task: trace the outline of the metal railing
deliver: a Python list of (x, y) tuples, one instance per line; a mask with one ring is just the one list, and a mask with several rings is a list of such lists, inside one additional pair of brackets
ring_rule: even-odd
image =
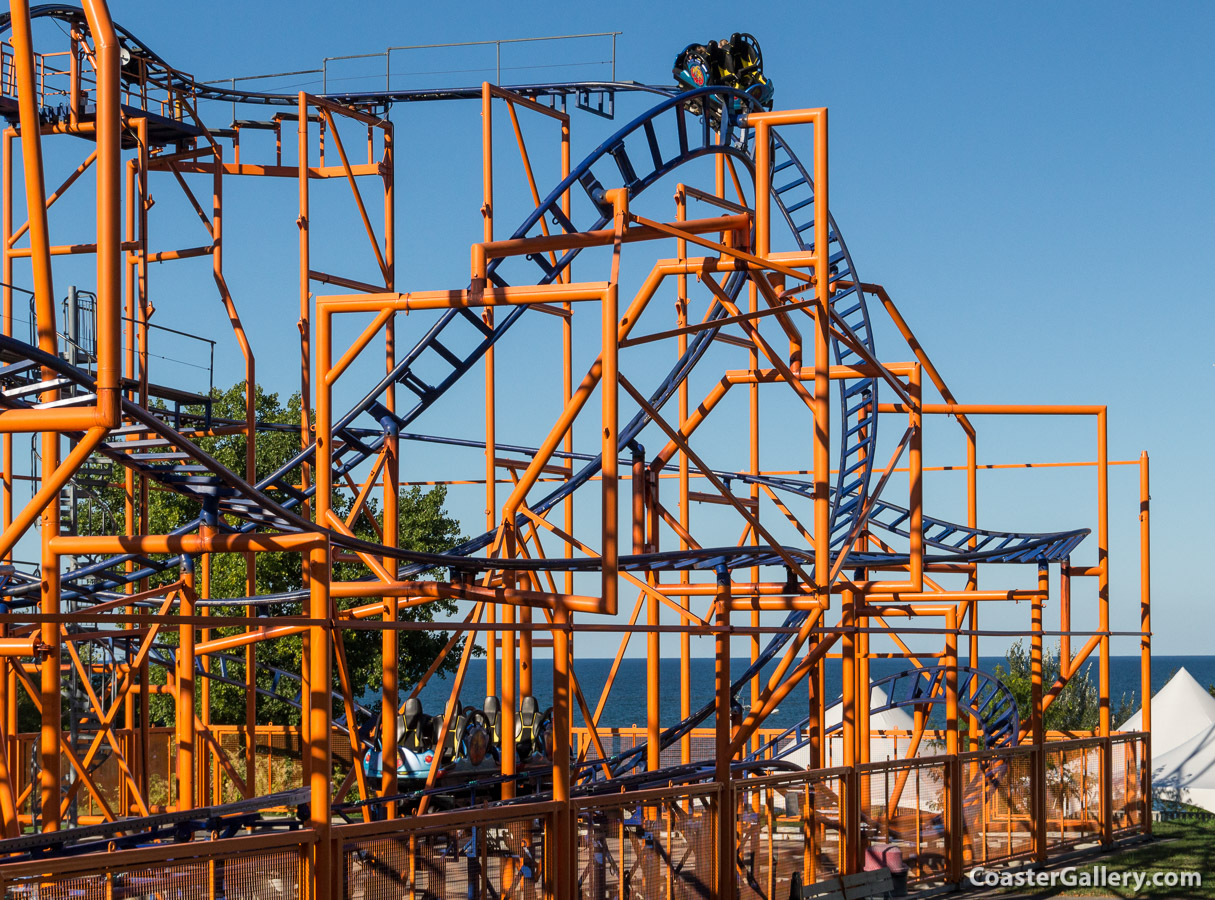
[[(1137, 733), (963, 753), (734, 779), (727, 790), (713, 782), (577, 797), (567, 805), (544, 798), (333, 827), (336, 875), (351, 900), (384, 897), (557, 897), (559, 872), (572, 873), (564, 883), (588, 900), (621, 896), (710, 897), (722, 873), (718, 833), (726, 803), (735, 835), (732, 867), (740, 900), (788, 896), (801, 886), (901, 859), (909, 884), (935, 885), (957, 882), (968, 868), (1050, 858), (1150, 830), (1147, 736)], [(0, 863), (0, 897), (103, 896), (107, 883), (142, 896), (177, 891), (184, 896), (309, 896), (293, 872), (305, 862), (312, 835), (297, 832), (92, 855), (47, 863)], [(298, 728), (263, 726), (256, 729), (257, 794), (300, 784)], [(200, 768), (224, 782), (225, 765), (243, 774), (244, 730), (238, 726), (213, 726), (216, 742), (197, 756)], [(156, 729), (149, 750), (158, 811), (172, 808), (174, 748), (171, 729)], [(196, 805), (233, 800), (232, 784), (199, 777)], [(129, 813), (129, 796), (116, 775), (97, 779), (103, 792)], [(23, 769), (33, 749), (34, 735), (10, 737), (10, 756)], [(219, 749), (228, 758), (223, 766), (210, 757)], [(333, 749), (350, 765), (349, 747)], [(119, 740), (138, 741), (134, 733), (118, 732)]]
[[(75, 122), (91, 114), (90, 105), (96, 90), (96, 76), (93, 53), (74, 37), (68, 50), (34, 54), (37, 103), (44, 116)], [(182, 89), (192, 81), (188, 74), (169, 69), (158, 62), (136, 55), (124, 64), (120, 100), (124, 106), (182, 123), (195, 103), (193, 88)], [(12, 44), (0, 40), (0, 96), (15, 98), (17, 93), (15, 61)]]
[(310, 830), (279, 834), (264, 834), (204, 842), (160, 845), (134, 849), (99, 853), (56, 859), (53, 865), (37, 860), (0, 866), (0, 898), (7, 900), (43, 900), (47, 898), (79, 898), (83, 900), (112, 900), (119, 897), (257, 898), (261, 900), (294, 900), (308, 896), (308, 851), (314, 836)]
[(507, 808), (464, 810), (377, 822), (339, 826), (333, 830), (344, 897), (356, 900), (396, 897), (457, 897), (461, 898), (548, 897), (553, 895), (554, 860), (551, 852), (558, 802), (518, 804)]
[[(487, 75), (492, 72), (495, 84), (502, 84), (503, 67), (502, 46), (547, 42), (598, 39), (610, 39), (611, 45), (610, 55), (607, 59), (569, 63), (569, 67), (589, 64), (610, 66), (610, 81), (616, 81), (616, 40), (623, 32), (604, 32), (459, 42), (393, 46), (376, 52), (323, 57), (320, 68), (316, 68), (209, 80), (204, 84), (213, 85), (228, 84), (235, 90), (238, 83), (308, 75), (320, 75), (321, 94), (328, 94), (330, 86), (330, 64), (345, 61), (383, 59), (384, 91), (392, 91), (393, 65), (393, 54), (411, 51), (438, 50), (453, 50), (457, 48), (494, 47), (494, 66), (466, 71)], [(507, 66), (505, 71), (558, 67), (562, 64), (545, 63), (536, 65)], [(426, 73), (397, 71), (396, 76), (446, 74), (442, 72)], [(355, 76), (364, 80), (379, 77), (373, 75)], [(233, 118), (235, 121), (235, 103), (233, 103)]]

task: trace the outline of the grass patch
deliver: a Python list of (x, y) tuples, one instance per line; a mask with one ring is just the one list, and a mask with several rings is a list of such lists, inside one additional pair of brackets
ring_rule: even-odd
[[(1067, 897), (1169, 898), (1215, 898), (1215, 821), (1174, 821), (1154, 823), (1152, 841), (1075, 866), (1077, 879), (1082, 879), (1087, 872), (1097, 886), (1096, 873), (1103, 868), (1112, 877), (1114, 873), (1143, 872), (1146, 876), (1142, 887), (1137, 893), (1134, 884), (1102, 887), (1092, 886), (1033, 888), (1010, 888), (1008, 892), (1044, 898)], [(1202, 885), (1186, 887), (1165, 885), (1163, 875), (1170, 873), (1198, 872), (1202, 877)], [(1162, 879), (1158, 884), (1152, 882), (1158, 873)]]

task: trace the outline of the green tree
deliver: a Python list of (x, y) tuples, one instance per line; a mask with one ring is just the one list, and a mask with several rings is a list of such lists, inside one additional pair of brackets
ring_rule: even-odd
[[(1066, 685), (1047, 709), (1043, 719), (1046, 731), (1081, 731), (1094, 729), (1098, 726), (1100, 709), (1098, 688), (1091, 678), (1088, 666), (1083, 666), (1079, 672), (1073, 673)], [(1005, 665), (997, 664), (994, 675), (1008, 687), (1014, 696), (1021, 716), (1027, 718), (1032, 708), (1032, 662), (1030, 653), (1019, 639), (1008, 651)], [(1042, 663), (1042, 683), (1044, 692), (1048, 691), (1056, 681), (1061, 671), (1060, 647), (1044, 647)], [(1115, 728), (1134, 712), (1133, 703), (1124, 697), (1117, 705), (1111, 707), (1111, 720)]]
[[(440, 485), (426, 491), (415, 485), (398, 493), (398, 541), (403, 549), (438, 553), (462, 541), (459, 524), (445, 509), (446, 487)], [(257, 388), (254, 396), (259, 427), (255, 448), (257, 480), (283, 466), (299, 449), (300, 398), (295, 394), (282, 404), (278, 395)], [(364, 693), (371, 706), (378, 708), (383, 676), (381, 632), (375, 630), (343, 630), (343, 649), (356, 700)], [(213, 678), (210, 689), (211, 721), (218, 724), (239, 724), (245, 722), (244, 649), (238, 646), (224, 662), (224, 676), (239, 683), (231, 685)], [(416, 681), (442, 650), (450, 634), (439, 629), (398, 631), (400, 684), (405, 687)], [(292, 635), (255, 644), (255, 669), (258, 686), (269, 691), (274, 683), (274, 668), (297, 674), (301, 671), (302, 636)], [(300, 554), (260, 552), (256, 558), (256, 594), (284, 594), (303, 587)], [(163, 534), (195, 518), (201, 512), (198, 502), (152, 484), (149, 498), (148, 533)], [(246, 598), (246, 560), (241, 554), (213, 554), (210, 559), (210, 597), (215, 598)], [(246, 438), (243, 432), (200, 438), (195, 442), (224, 466), (244, 477), (246, 464)], [(278, 689), (283, 699), (259, 695), (257, 706), (258, 724), (299, 724), (301, 712), (289, 702), (299, 682), (283, 680)], [(243, 382), (213, 393), (213, 417), (242, 422), (245, 416), (245, 387)], [(359, 538), (378, 542), (377, 528), (382, 528), (382, 509), (371, 499), (352, 529)], [(437, 601), (402, 611), (402, 617), (415, 621), (432, 621), (436, 615), (450, 615), (457, 608), (453, 601)], [(223, 617), (246, 615), (245, 605), (211, 608), (216, 621), (211, 638), (244, 632), (244, 626), (222, 626)], [(111, 512), (105, 525), (112, 528), (113, 513), (122, 509), (121, 470), (114, 466), (112, 486), (103, 499)], [(351, 580), (371, 575), (361, 563), (342, 562), (333, 565), (334, 579)], [(165, 723), (172, 721), (172, 699), (155, 695), (151, 707), (152, 720)], [(300, 603), (282, 603), (263, 610), (269, 615), (302, 615)], [(345, 517), (352, 507), (352, 497), (335, 491), (331, 499), (334, 510)], [(178, 576), (175, 569), (151, 580), (152, 584), (169, 582)], [(450, 671), (458, 657), (458, 649), (446, 658), (440, 671)], [(339, 609), (365, 604), (371, 600), (338, 600)], [(164, 643), (177, 643), (176, 628), (162, 631)], [(167, 672), (154, 666), (152, 679), (164, 684)], [(212, 659), (211, 672), (220, 672), (220, 660)], [(82, 525), (103, 526), (102, 516)], [(299, 484), (298, 468), (287, 479)], [(334, 665), (334, 688), (338, 688), (338, 671)], [(445, 573), (432, 571), (426, 577), (441, 577)]]

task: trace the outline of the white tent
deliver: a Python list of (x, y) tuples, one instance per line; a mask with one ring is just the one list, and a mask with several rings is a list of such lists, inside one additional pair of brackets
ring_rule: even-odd
[[(1152, 725), (1151, 730), (1153, 781), (1153, 795), (1200, 806), (1215, 812), (1215, 698), (1182, 667), (1152, 699)], [(1118, 729), (1124, 731), (1142, 731), (1141, 712), (1136, 712)]]
[[(1201, 734), (1208, 733), (1215, 724), (1215, 698), (1182, 667), (1152, 699), (1152, 756), (1157, 760)], [(1121, 731), (1142, 731), (1141, 712), (1137, 712), (1119, 727)]]
[[(1174, 748), (1162, 756), (1154, 755), (1153, 794), (1164, 798), (1193, 804), (1215, 812), (1215, 724), (1210, 724), (1181, 745)], [(1153, 723), (1153, 741), (1156, 730)]]
[[(870, 714), (870, 760), (875, 762), (903, 758), (910, 742), (909, 734), (916, 728), (913, 716), (903, 708), (897, 707)], [(826, 729), (837, 728), (826, 740), (828, 758), (823, 763), (826, 768), (842, 764), (842, 750), (839, 727), (843, 714), (843, 703), (836, 703), (826, 709)], [(871, 693), (871, 709), (884, 706), (887, 702), (887, 696), (881, 687), (873, 686)], [(803, 747), (789, 755), (788, 760), (805, 767), (809, 761), (809, 748)], [(877, 732), (904, 732), (901, 736), (896, 737), (881, 735)], [(921, 746), (921, 755), (927, 750), (926, 744)]]

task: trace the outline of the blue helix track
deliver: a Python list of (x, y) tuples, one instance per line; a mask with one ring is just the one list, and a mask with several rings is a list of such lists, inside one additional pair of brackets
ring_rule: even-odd
[[(649, 92), (662, 99), (595, 148), (526, 218), (510, 237), (538, 236), (542, 219), (556, 223), (566, 234), (601, 229), (612, 217), (604, 195), (607, 187), (624, 187), (632, 198), (687, 163), (716, 155), (729, 157), (754, 177), (753, 147), (744, 120), (754, 101), (746, 94), (717, 87), (674, 95), (671, 88), (625, 83), (589, 82), (511, 87), (520, 94), (552, 101), (586, 93)], [(297, 490), (292, 472), (315, 459), (315, 444), (253, 486), (226, 470), (153, 414), (128, 403), (123, 410), (135, 423), (113, 431), (101, 455), (201, 504), (203, 514), (172, 532), (188, 535), (206, 520), (230, 531), (325, 531), (296, 512), (316, 490)], [(335, 422), (335, 477), (353, 471), (438, 402), (524, 315), (527, 307), (513, 307), (491, 327), (467, 309), (446, 311), (386, 377)], [(874, 378), (840, 380), (838, 477), (831, 494), (831, 544), (833, 559), (851, 544), (867, 502), (871, 506), (866, 524), (906, 538), (908, 511), (869, 495), (877, 437), (878, 384)], [(925, 517), (924, 533), (933, 561), (1052, 562), (1064, 561), (1088, 531), (1024, 534), (975, 529)], [(82, 565), (62, 574), (63, 599), (83, 604), (108, 599), (128, 585), (189, 564), (184, 556), (161, 561), (126, 553)], [(813, 251), (813, 181), (781, 134), (773, 132), (772, 201), (801, 251)], [(416, 577), (440, 567), (467, 574), (499, 567), (502, 561), (474, 555), (491, 545), (494, 532), (484, 533), (443, 554), (413, 553), (327, 532), (335, 546), (401, 559), (400, 578)], [(785, 563), (773, 547), (730, 547), (620, 557), (625, 571), (724, 570)], [(866, 299), (841, 235), (832, 218), (830, 230), (832, 282), (842, 282), (831, 303), (840, 328), (871, 353), (876, 353)], [(36, 379), (39, 365), (51, 367), (87, 399), (91, 376), (12, 338), (3, 338), (0, 346), (28, 361), (0, 368), (0, 380)], [(648, 398), (660, 410), (708, 350), (720, 329), (714, 328), (695, 334), (684, 354)], [(383, 109), (400, 102), (480, 97), (480, 88), (330, 95), (330, 100)], [(177, 73), (175, 86), (204, 99), (275, 106), (295, 106), (295, 95), (260, 94), (198, 84)], [(600, 457), (583, 457), (581, 469), (530, 508), (541, 515), (600, 473)], [(0, 585), (0, 594), (12, 608), (37, 602), (37, 580), (17, 576)], [(529, 257), (536, 285), (553, 283), (579, 253), (572, 249), (552, 263), (538, 254)], [(512, 570), (597, 569), (598, 559), (511, 560)], [(807, 497), (813, 484), (795, 479), (729, 473), (728, 477)], [(778, 634), (732, 685), (735, 695), (789, 642), (789, 634)], [(720, 142), (707, 121), (688, 112), (689, 103), (711, 100), (724, 108)], [(87, 31), (80, 10), (57, 4), (34, 7), (32, 16), (68, 21)], [(391, 414), (378, 398), (398, 384), (416, 398), (404, 413)], [(619, 452), (625, 454), (651, 420), (640, 411), (620, 431)], [(666, 747), (712, 715), (711, 704), (661, 735)], [(590, 215), (566, 217), (560, 200), (567, 191), (582, 191), (590, 202)], [(899, 562), (905, 555), (855, 552), (848, 559), (855, 566)], [(644, 758), (644, 746), (611, 760), (613, 774), (626, 774)], [(123, 42), (147, 58), (169, 66), (127, 30), (117, 28)], [(834, 360), (843, 366), (861, 361), (844, 341), (832, 340)], [(276, 672), (272, 696), (298, 703), (298, 691), (278, 692), (279, 683), (296, 677)], [(737, 274), (723, 286), (731, 300), (738, 296), (747, 279)], [(489, 279), (499, 287), (508, 284), (497, 259), (490, 266)], [(813, 553), (789, 546), (783, 552), (813, 567)], [(470, 347), (458, 342), (457, 333), (470, 324), (478, 335)], [(674, 135), (675, 153), (665, 156), (658, 135)], [(261, 604), (294, 601), (296, 594), (256, 599)], [(783, 625), (796, 628), (808, 613), (794, 611)], [(708, 321), (724, 318), (726, 309), (715, 302)], [(446, 373), (431, 384), (420, 373), (437, 369)], [(8, 16), (0, 16), (0, 34), (8, 28)], [(216, 603), (245, 604), (242, 598)]]
[[(1015, 741), (1019, 724), (1018, 709), (1012, 692), (1002, 682), (985, 672), (967, 667), (957, 667), (957, 693), (959, 710), (973, 717), (982, 728), (984, 747), (990, 749), (1009, 745)], [(872, 688), (881, 688), (886, 699), (870, 709), (871, 714), (895, 709), (924, 708), (945, 703), (946, 698), (945, 683), (947, 668), (943, 666), (931, 666), (899, 672), (870, 683)], [(766, 741), (746, 756), (747, 760), (758, 760), (770, 756), (786, 757), (808, 745), (809, 739), (806, 730), (810, 721), (808, 717)], [(834, 733), (842, 728), (842, 722), (823, 728), (823, 734)], [(834, 703), (828, 709), (841, 705), (842, 700)]]

